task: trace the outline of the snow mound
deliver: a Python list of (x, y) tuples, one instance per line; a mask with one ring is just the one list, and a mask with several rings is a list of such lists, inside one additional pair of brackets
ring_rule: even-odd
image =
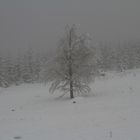
[(72, 99), (72, 103), (81, 103), (85, 101), (84, 97), (74, 97), (76, 98)]

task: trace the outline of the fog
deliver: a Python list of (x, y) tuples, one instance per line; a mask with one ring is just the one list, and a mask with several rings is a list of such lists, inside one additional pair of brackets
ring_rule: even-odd
[(38, 51), (45, 49), (49, 51), (56, 47), (58, 41), (63, 35), (66, 24), (74, 24), (78, 25), (82, 33), (89, 32), (95, 42), (102, 41), (109, 41), (113, 42), (120, 41), (134, 40), (135, 41), (140, 40), (140, 7), (140, 0), (77, 0), (1, 0), (0, 3), (0, 53), (8, 53), (21, 51), (25, 50), (30, 47)]

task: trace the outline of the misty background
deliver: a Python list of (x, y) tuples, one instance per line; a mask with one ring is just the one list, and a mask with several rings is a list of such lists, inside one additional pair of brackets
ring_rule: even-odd
[(23, 51), (30, 47), (37, 51), (42, 51), (46, 50), (49, 51), (56, 47), (58, 41), (63, 35), (66, 24), (74, 24), (79, 25), (80, 31), (84, 33), (88, 32), (92, 36), (94, 43), (101, 41), (106, 42), (106, 41), (110, 42), (127, 41), (139, 41), (140, 37), (140, 7), (140, 0), (77, 0), (17, 0), (1, 0), (0, 3), (0, 54), (14, 53), (19, 51)]

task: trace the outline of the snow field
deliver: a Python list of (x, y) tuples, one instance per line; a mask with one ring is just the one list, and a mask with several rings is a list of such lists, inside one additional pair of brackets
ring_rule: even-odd
[[(15, 139), (30, 140), (139, 140), (140, 138), (140, 85), (139, 87), (140, 79), (140, 70), (134, 70), (132, 71), (128, 71), (124, 73), (117, 73), (113, 72), (107, 73), (105, 77), (101, 78), (97, 78), (93, 84), (91, 84), (93, 95), (92, 92), (89, 96), (77, 97), (75, 99), (71, 100), (67, 97), (58, 98), (62, 93), (56, 94), (49, 94), (48, 90), (48, 86), (44, 86), (39, 84), (15, 86), (5, 89), (0, 89), (0, 140), (11, 140)], [(74, 100), (77, 103), (73, 103)]]

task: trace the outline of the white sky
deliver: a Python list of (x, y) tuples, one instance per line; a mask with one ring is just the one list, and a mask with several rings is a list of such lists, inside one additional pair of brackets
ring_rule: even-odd
[(90, 33), (95, 41), (107, 41), (130, 40), (140, 40), (140, 0), (0, 0), (0, 51), (3, 52), (3, 51), (8, 52), (19, 50), (23, 50), (29, 47), (37, 48), (39, 50), (46, 48), (50, 49), (56, 46), (59, 39), (64, 33), (64, 29), (66, 24), (80, 24), (80, 29), (82, 32), (86, 32)]

